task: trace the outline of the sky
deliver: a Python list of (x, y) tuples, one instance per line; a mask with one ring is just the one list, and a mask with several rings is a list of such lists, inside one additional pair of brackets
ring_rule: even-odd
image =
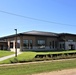
[[(71, 33), (76, 34), (76, 0), (0, 0), (0, 37), (9, 35), (14, 34), (15, 34), (15, 30), (13, 29), (17, 29), (18, 34), (19, 33), (33, 30), (42, 31), (50, 32), (61, 33)], [(24, 17), (22, 17), (18, 16), (5, 13), (1, 12), (2, 11), (3, 11), (19, 15), (26, 16)], [(27, 17), (34, 18), (36, 19), (40, 19), (38, 20), (37, 20), (26, 18)], [(46, 21), (38, 21), (40, 20), (44, 20)], [(50, 22), (45, 22), (48, 21)], [(58, 24), (59, 23), (61, 24)]]

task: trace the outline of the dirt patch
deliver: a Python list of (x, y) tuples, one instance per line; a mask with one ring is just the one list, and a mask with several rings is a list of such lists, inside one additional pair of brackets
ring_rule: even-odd
[(48, 72), (36, 74), (32, 74), (35, 75), (76, 75), (76, 68), (74, 69), (69, 69), (58, 71)]

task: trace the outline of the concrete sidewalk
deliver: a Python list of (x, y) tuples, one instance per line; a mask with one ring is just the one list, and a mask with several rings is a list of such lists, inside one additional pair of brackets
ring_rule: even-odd
[[(8, 56), (2, 57), (1, 56), (0, 61), (2, 61), (8, 59), (12, 57), (15, 57), (15, 54), (13, 54)], [(17, 55), (21, 54), (23, 52), (18, 52)]]

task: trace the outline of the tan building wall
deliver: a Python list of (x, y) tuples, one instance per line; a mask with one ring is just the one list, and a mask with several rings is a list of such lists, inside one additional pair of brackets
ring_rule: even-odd
[(71, 40), (72, 40), (76, 42), (76, 36), (66, 35), (65, 37), (66, 41)]
[[(76, 49), (76, 36), (72, 35), (66, 35), (59, 37), (61, 38), (65, 41), (59, 41), (59, 45), (62, 45), (62, 47), (64, 43), (65, 47), (65, 50), (74, 49)], [(63, 46), (62, 49), (64, 49)], [(61, 48), (60, 47), (60, 49), (61, 49)]]
[[(16, 42), (16, 37), (12, 37), (14, 38), (9, 38), (6, 40), (8, 44), (8, 50), (14, 51), (15, 53), (15, 48), (16, 44), (15, 46)], [(12, 41), (13, 45), (13, 48), (10, 48), (10, 44)], [(18, 53), (20, 50), (20, 48), (17, 48)], [(17, 37), (17, 40), (20, 40), (20, 37)]]
[[(65, 48), (67, 49), (69, 49), (68, 45), (71, 44), (73, 44), (75, 47), (76, 50), (76, 36), (69, 35), (65, 35), (65, 38), (64, 36), (60, 36), (60, 38), (56, 37), (54, 37), (48, 36), (50, 37), (46, 36), (39, 36), (25, 35), (21, 35), (17, 37), (17, 40), (20, 40), (20, 48), (17, 48), (17, 51), (22, 51), (23, 49), (23, 40), (28, 40), (28, 41), (32, 40), (33, 44), (32, 42), (33, 48), (30, 50), (38, 50), (38, 46), (37, 42), (38, 44), (37, 40), (45, 40), (45, 49), (43, 49), (43, 50), (47, 49), (45, 50), (54, 50), (61, 49), (60, 46), (61, 43), (63, 47), (64, 42), (65, 42)], [(8, 37), (7, 39), (3, 39), (8, 43), (8, 50), (15, 51), (15, 48), (16, 44), (15, 46), (16, 42), (15, 44), (16, 40), (16, 37)], [(10, 42), (13, 42), (13, 48), (10, 48)], [(50, 43), (51, 41), (51, 45), (54, 40), (54, 49), (52, 45), (51, 46)], [(69, 40), (73, 40), (74, 41), (70, 43)], [(25, 51), (29, 49), (30, 49), (30, 45), (28, 49), (24, 49)], [(64, 41), (61, 40), (64, 39), (66, 40)], [(57, 43), (57, 47), (55, 46)], [(63, 48), (63, 49), (64, 49), (64, 48)]]
[[(50, 47), (51, 50), (56, 50), (58, 48), (56, 47), (55, 46), (58, 44), (56, 44), (58, 40), (56, 37), (48, 37), (47, 40), (47, 47)], [(54, 43), (54, 49), (52, 45), (53, 43), (53, 41)], [(50, 44), (51, 42), (51, 46)]]
[(23, 40), (32, 40), (33, 42), (33, 46), (37, 45), (36, 44), (36, 37), (34, 36), (23, 36)]
[[(57, 48), (50, 48), (49, 45), (50, 47), (50, 42), (55, 41), (53, 42), (57, 41), (57, 38), (55, 37), (51, 37), (39, 36), (19, 36), (18, 35), (17, 40), (20, 40), (20, 48), (17, 48), (17, 51), (22, 51), (23, 49), (23, 40), (29, 40), (27, 41), (32, 40), (33, 44), (32, 42), (33, 47), (32, 50), (35, 49), (37, 50), (38, 47), (37, 42), (39, 40), (45, 40), (45, 49), (46, 49), (50, 50), (48, 49), (53, 50)], [(9, 38), (7, 39), (8, 45), (8, 49), (12, 51), (15, 51), (15, 46), (16, 38), (14, 36), (13, 38)], [(13, 42), (13, 48), (10, 48), (10, 42)], [(54, 45), (55, 45), (55, 44), (54, 43)], [(29, 49), (30, 49), (30, 48), (29, 47)], [(27, 49), (26, 48), (26, 50), (27, 50)]]
[[(22, 36), (21, 38), (20, 36), (21, 43), (20, 41), (21, 45), (21, 49), (23, 49), (23, 40), (29, 40), (27, 41), (32, 40), (33, 44), (32, 42), (33, 46), (33, 49), (37, 49), (38, 48), (37, 41), (40, 40), (45, 40), (45, 44), (46, 48), (44, 49), (50, 49), (49, 47), (49, 43), (53, 41), (55, 41), (53, 42), (57, 41), (57, 38), (53, 37), (49, 37), (37, 36)], [(50, 48), (52, 49), (56, 49), (57, 48)], [(54, 45), (55, 45), (55, 44), (54, 43)]]
[(8, 49), (7, 42), (0, 42), (0, 50), (7, 50)]

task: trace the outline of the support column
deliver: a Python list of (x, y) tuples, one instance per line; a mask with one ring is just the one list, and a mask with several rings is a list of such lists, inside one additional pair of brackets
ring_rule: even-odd
[(8, 50), (10, 50), (10, 41), (8, 39)]
[[(15, 53), (15, 46), (16, 46), (15, 44), (17, 44), (15, 43), (16, 41), (15, 40), (13, 41), (13, 49)], [(14, 38), (15, 39), (15, 38)]]

